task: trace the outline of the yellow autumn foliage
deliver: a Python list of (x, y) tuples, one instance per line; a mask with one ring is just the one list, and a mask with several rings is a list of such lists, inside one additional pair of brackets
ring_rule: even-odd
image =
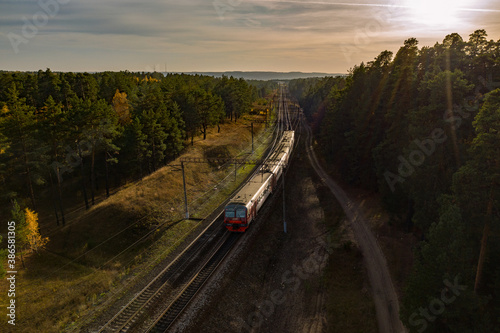
[(112, 101), (112, 104), (115, 111), (119, 118), (119, 120), (120, 124), (125, 125), (131, 122), (130, 110), (130, 106), (128, 101), (127, 98), (127, 94), (124, 92), (122, 93), (117, 89)]
[(49, 239), (48, 237), (42, 238), (39, 232), (38, 219), (38, 213), (26, 207), (25, 211), (26, 231), (26, 235), (27, 245), (29, 249), (33, 252), (37, 251), (44, 248), (47, 243), (48, 243)]

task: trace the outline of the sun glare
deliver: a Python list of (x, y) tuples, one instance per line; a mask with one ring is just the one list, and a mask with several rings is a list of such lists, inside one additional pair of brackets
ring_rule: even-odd
[(407, 5), (410, 9), (410, 13), (413, 23), (439, 28), (450, 28), (460, 23), (459, 16), (460, 9), (465, 7), (469, 1), (467, 0), (407, 0)]

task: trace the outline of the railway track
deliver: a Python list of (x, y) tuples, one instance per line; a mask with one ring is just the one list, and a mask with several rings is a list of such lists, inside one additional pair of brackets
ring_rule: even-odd
[(202, 262), (214, 252), (213, 248), (224, 238), (228, 231), (221, 227), (220, 218), (216, 218), (212, 224), (183, 252), (169, 265), (165, 268), (119, 312), (101, 328), (98, 332), (125, 332), (132, 331), (144, 321), (148, 315), (149, 310), (153, 309), (161, 303), (167, 301), (171, 294), (178, 292), (200, 268)]
[(171, 326), (193, 298), (209, 278), (215, 271), (219, 265), (230, 251), (237, 240), (241, 236), (240, 234), (230, 233), (222, 244), (218, 248), (217, 250), (200, 271), (190, 282), (174, 302), (163, 312), (161, 316), (148, 331), (152, 333), (164, 333)]

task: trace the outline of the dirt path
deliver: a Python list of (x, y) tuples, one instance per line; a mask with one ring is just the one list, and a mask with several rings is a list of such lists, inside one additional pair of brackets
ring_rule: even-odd
[(345, 212), (355, 236), (357, 242), (363, 254), (373, 294), (379, 329), (380, 333), (397, 333), (406, 332), (404, 327), (399, 318), (399, 305), (398, 298), (388, 268), (387, 263), (382, 251), (369, 227), (364, 214), (362, 203), (351, 200), (342, 189), (329, 176), (323, 169), (319, 163), (313, 149), (311, 129), (307, 126), (306, 150), (311, 165), (321, 179), (335, 196)]

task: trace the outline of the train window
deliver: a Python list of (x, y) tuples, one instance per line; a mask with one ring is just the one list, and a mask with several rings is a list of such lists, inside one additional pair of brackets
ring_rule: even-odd
[(234, 218), (235, 216), (235, 211), (233, 210), (226, 210), (225, 215), (226, 217), (230, 218)]
[(236, 212), (236, 217), (239, 218), (245, 218), (246, 216), (246, 209), (244, 208), (242, 209), (238, 209)]

